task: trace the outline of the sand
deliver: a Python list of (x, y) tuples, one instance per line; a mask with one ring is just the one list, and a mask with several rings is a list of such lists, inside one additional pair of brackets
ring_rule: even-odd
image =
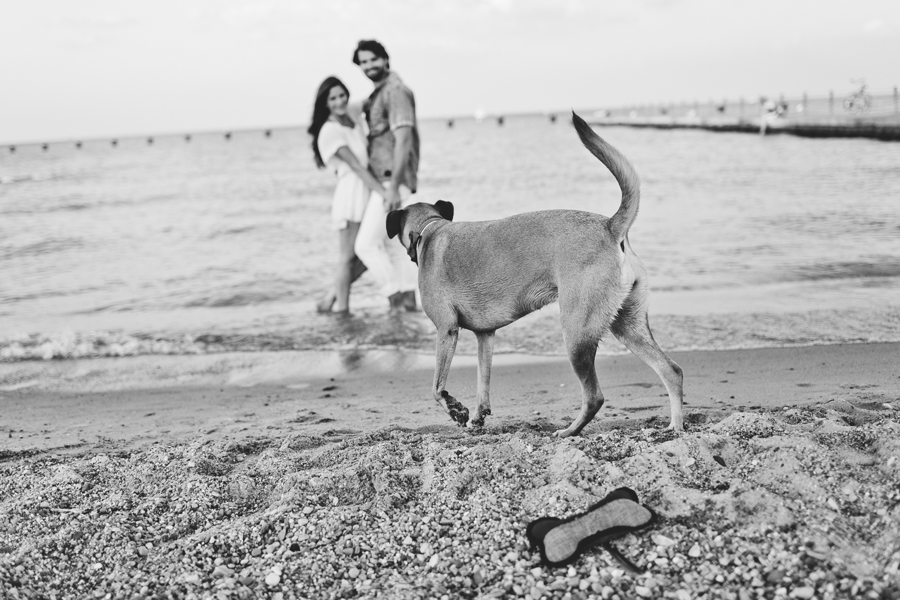
[[(386, 351), (348, 353), (281, 352), (185, 356), (143, 356), (127, 358), (0, 364), (0, 398), (6, 408), (0, 422), (0, 449), (6, 453), (77, 446), (81, 452), (105, 444), (124, 445), (207, 436), (218, 440), (270, 434), (342, 432), (345, 436), (393, 425), (413, 428), (450, 422), (430, 398), (434, 356)], [(777, 408), (869, 396), (890, 401), (900, 396), (900, 344), (849, 344), (791, 348), (671, 353), (685, 371), (685, 410), (726, 414), (736, 409)], [(492, 375), (493, 423), (549, 419), (560, 423), (575, 416), (580, 406), (580, 388), (568, 362), (564, 357), (496, 355)], [(630, 354), (614, 357), (599, 357), (596, 364), (607, 403), (583, 435), (622, 425), (623, 420), (656, 416), (662, 424), (669, 414), (663, 386), (652, 370)], [(476, 362), (473, 356), (456, 356), (447, 388), (473, 410)]]
[[(580, 390), (565, 358), (498, 355), (492, 379), (493, 415), (483, 430), (456, 428), (429, 397), (433, 357), (384, 351), (335, 353), (285, 352), (11, 363), (0, 365), (0, 524), (0, 581), (0, 591), (9, 595), (78, 596), (100, 590), (98, 597), (167, 597), (353, 597), (679, 597), (739, 598), (806, 597), (900, 597), (900, 344), (863, 344), (671, 354), (685, 370), (687, 433), (675, 437), (661, 429), (669, 421), (666, 395), (654, 372), (630, 355), (597, 359), (607, 404), (579, 439), (560, 441), (549, 435), (577, 414)], [(602, 550), (592, 551), (568, 568), (542, 569), (524, 541), (524, 526), (533, 517), (571, 515), (624, 484), (662, 517), (652, 530), (625, 538), (619, 547), (649, 573), (630, 575)], [(475, 383), (474, 358), (459, 356), (447, 387), (471, 409)]]

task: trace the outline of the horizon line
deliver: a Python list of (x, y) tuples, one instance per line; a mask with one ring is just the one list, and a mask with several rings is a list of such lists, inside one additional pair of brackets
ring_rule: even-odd
[[(0, 141), (0, 146), (9, 147), (22, 147), (35, 145), (122, 140), (128, 140), (184, 136), (237, 133), (242, 132), (271, 131), (301, 128), (309, 124), (304, 122), (292, 124), (248, 126), (244, 127), (205, 129), (190, 131), (168, 131), (153, 133), (130, 133), (118, 135), (105, 135), (57, 138), (49, 140), (8, 141)], [(607, 106), (581, 109), (585, 112), (592, 112), (603, 109), (616, 110), (645, 106), (659, 106), (698, 105), (724, 101), (728, 102), (728, 97), (717, 100), (712, 97), (702, 101), (697, 99), (689, 100), (619, 103), (614, 106)], [(576, 110), (571, 108), (557, 110), (539, 109), (507, 112), (497, 111), (485, 112), (483, 119), (489, 118), (560, 114)], [(825, 94), (808, 94), (804, 92), (794, 95), (783, 94), (773, 95), (756, 94), (751, 96), (739, 96), (739, 101), (748, 98), (751, 103), (763, 97), (775, 98), (780, 97), (787, 99), (805, 96), (810, 99), (828, 97), (831, 93), (835, 98), (841, 97), (832, 90)], [(423, 117), (419, 121), (429, 121), (455, 119), (477, 119), (476, 113), (481, 109), (477, 109), (468, 115), (443, 115)], [(877, 96), (893, 94), (896, 98), (899, 86), (894, 85), (891, 90), (882, 91), (868, 90), (869, 95)]]

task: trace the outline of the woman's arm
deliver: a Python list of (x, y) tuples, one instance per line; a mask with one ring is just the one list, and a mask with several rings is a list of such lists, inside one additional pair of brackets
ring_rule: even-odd
[(336, 151), (335, 155), (346, 163), (366, 184), (369, 188), (384, 197), (386, 193), (385, 189), (381, 183), (370, 171), (361, 165), (351, 150), (346, 146), (342, 146)]
[(363, 101), (357, 102), (349, 102), (347, 106), (347, 111), (353, 120), (358, 123), (364, 121), (363, 114)]

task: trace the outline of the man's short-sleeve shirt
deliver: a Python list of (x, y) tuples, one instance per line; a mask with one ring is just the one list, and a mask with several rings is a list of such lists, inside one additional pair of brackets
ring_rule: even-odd
[(392, 176), (395, 142), (394, 131), (401, 127), (409, 127), (411, 131), (411, 147), (408, 161), (400, 182), (415, 192), (417, 188), (417, 171), (419, 159), (419, 140), (415, 110), (415, 100), (412, 92), (395, 73), (391, 72), (387, 76), (371, 94), (366, 104), (366, 113), (369, 130), (369, 164), (376, 176), (384, 181)]

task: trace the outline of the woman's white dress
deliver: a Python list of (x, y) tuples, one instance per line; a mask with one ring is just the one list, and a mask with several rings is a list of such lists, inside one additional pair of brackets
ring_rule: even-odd
[(321, 128), (317, 142), (320, 155), (327, 168), (335, 173), (337, 182), (333, 198), (331, 215), (333, 227), (339, 230), (347, 227), (349, 222), (361, 222), (370, 194), (370, 190), (359, 176), (351, 169), (349, 165), (337, 156), (337, 150), (344, 146), (348, 147), (363, 168), (368, 168), (367, 136), (362, 120), (354, 118), (354, 128), (343, 126), (332, 117)]

